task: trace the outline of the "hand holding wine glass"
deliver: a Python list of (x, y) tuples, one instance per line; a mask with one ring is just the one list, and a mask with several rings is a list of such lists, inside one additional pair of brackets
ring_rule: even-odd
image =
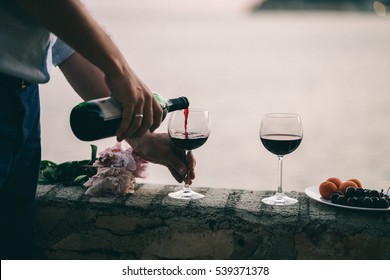
[[(176, 146), (186, 150), (186, 152), (196, 149), (203, 145), (207, 140), (210, 134), (209, 113), (208, 111), (202, 109), (186, 108), (188, 109), (173, 112), (168, 123), (168, 133), (171, 140)], [(182, 190), (168, 194), (169, 196), (176, 199), (189, 200), (199, 199), (204, 197), (204, 195), (194, 192), (190, 187), (186, 182)]]
[(301, 142), (303, 137), (303, 130), (300, 116), (296, 114), (281, 113), (265, 114), (261, 120), (260, 133), (260, 139), (266, 149), (277, 156), (279, 160), (279, 183), (277, 191), (274, 196), (262, 199), (264, 203), (272, 205), (289, 205), (297, 203), (296, 199), (288, 197), (283, 193), (282, 184), (282, 175), (283, 159), (284, 155), (291, 153), (297, 149)]

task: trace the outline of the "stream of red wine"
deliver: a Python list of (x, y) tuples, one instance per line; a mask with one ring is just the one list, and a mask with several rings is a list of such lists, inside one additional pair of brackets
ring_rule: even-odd
[(184, 125), (185, 131), (184, 133), (185, 139), (188, 139), (188, 133), (187, 129), (188, 121), (189, 109), (187, 108), (185, 109), (184, 110), (184, 114), (185, 118)]

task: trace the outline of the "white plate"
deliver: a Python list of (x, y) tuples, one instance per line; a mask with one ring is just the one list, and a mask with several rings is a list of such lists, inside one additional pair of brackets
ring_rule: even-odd
[(368, 208), (358, 207), (346, 206), (332, 203), (330, 200), (325, 200), (327, 199), (322, 198), (319, 192), (319, 187), (317, 186), (313, 186), (305, 189), (305, 193), (308, 197), (321, 203), (330, 205), (336, 207), (345, 208), (353, 210), (373, 211), (390, 211), (390, 207), (388, 208)]

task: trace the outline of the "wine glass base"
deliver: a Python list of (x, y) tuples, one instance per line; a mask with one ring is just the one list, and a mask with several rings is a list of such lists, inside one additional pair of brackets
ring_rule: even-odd
[(276, 194), (270, 197), (264, 198), (262, 200), (263, 203), (270, 205), (281, 206), (288, 205), (292, 205), (298, 202), (298, 200), (287, 196), (282, 193), (276, 193)]
[(168, 194), (169, 196), (170, 197), (174, 199), (189, 200), (196, 200), (201, 199), (205, 196), (202, 194), (200, 194), (191, 190), (179, 190), (181, 191), (173, 192)]

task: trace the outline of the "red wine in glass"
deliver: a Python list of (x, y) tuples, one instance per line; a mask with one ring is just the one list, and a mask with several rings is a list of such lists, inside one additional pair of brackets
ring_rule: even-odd
[[(192, 108), (188, 108), (183, 111), (177, 111), (172, 113), (168, 124), (168, 134), (173, 144), (187, 152), (201, 147), (207, 140), (210, 134), (209, 113), (205, 110)], [(168, 194), (171, 198), (189, 200), (199, 199), (204, 197), (204, 195), (194, 192), (187, 183), (185, 184), (182, 190)]]
[(276, 155), (285, 155), (291, 153), (297, 149), (300, 144), (302, 140), (302, 137), (298, 135), (286, 134), (267, 134), (260, 137), (261, 141), (266, 149), (270, 152)]
[(196, 149), (203, 145), (207, 140), (208, 136), (193, 134), (189, 133), (191, 134), (186, 133), (188, 134), (183, 136), (186, 138), (181, 138), (176, 135), (170, 138), (171, 140), (176, 146), (188, 151)]
[(268, 151), (276, 155), (279, 160), (279, 182), (277, 191), (273, 196), (264, 198), (261, 201), (270, 205), (291, 205), (297, 203), (297, 199), (288, 197), (283, 193), (282, 186), (282, 175), (283, 157), (286, 155), (291, 153), (297, 149), (301, 142), (303, 137), (303, 130), (300, 116), (296, 114), (282, 113), (265, 114), (262, 119), (259, 133), (261, 142)]

